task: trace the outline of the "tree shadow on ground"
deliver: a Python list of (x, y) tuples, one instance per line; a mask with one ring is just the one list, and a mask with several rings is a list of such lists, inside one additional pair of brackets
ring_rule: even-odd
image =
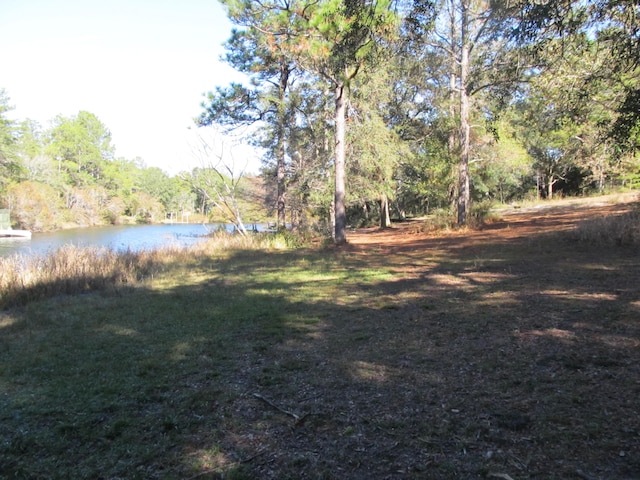
[(329, 252), (240, 253), (229, 258), (205, 261), (198, 268), (204, 273), (196, 283), (176, 288), (131, 291), (121, 296), (93, 296), (90, 316), (76, 298), (61, 298), (17, 312), (13, 324), (0, 327), (4, 385), (0, 473), (19, 477), (61, 478), (65, 472), (77, 478), (297, 478), (332, 479), (485, 478), (501, 474), (515, 478), (640, 478), (640, 424), (637, 399), (640, 392), (640, 267), (637, 251), (580, 245), (554, 233), (530, 231), (526, 236), (513, 227), (450, 238), (406, 238), (402, 245), (372, 241)]
[[(405, 273), (390, 281), (348, 287), (332, 302), (310, 306), (310, 311), (324, 311), (324, 319), (313, 334), (274, 345), (255, 358), (246, 393), (236, 399), (242, 426), (231, 449), (241, 449), (254, 477), (269, 478), (482, 478), (491, 473), (507, 472), (515, 478), (566, 478), (570, 477), (635, 478), (640, 470), (638, 455), (639, 424), (637, 419), (638, 369), (638, 256), (631, 250), (614, 250), (605, 255), (596, 248), (580, 246), (554, 236), (525, 239), (521, 245), (472, 245), (484, 253), (482, 257), (470, 256), (467, 247), (457, 245), (455, 256), (437, 251), (440, 240), (392, 253), (393, 248), (381, 248), (377, 254), (366, 254), (368, 265), (389, 268)], [(344, 255), (341, 264), (357, 263), (358, 256)], [(281, 409), (252, 396), (257, 392)], [(296, 413), (303, 423), (282, 410)]]

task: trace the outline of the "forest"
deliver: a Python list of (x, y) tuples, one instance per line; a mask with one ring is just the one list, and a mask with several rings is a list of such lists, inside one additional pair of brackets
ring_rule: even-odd
[(96, 114), (83, 111), (72, 117), (57, 116), (46, 129), (29, 120), (10, 122), (10, 91), (0, 95), (0, 207), (10, 208), (16, 225), (36, 231), (123, 221), (155, 222), (189, 213), (193, 219), (214, 219), (238, 224), (274, 219), (279, 227), (332, 234), (337, 244), (346, 242), (346, 227), (376, 223), (385, 228), (394, 219), (439, 213), (453, 224), (465, 225), (481, 217), (494, 204), (583, 195), (640, 186), (640, 39), (638, 3), (628, 0), (575, 1), (365, 0), (220, 0), (235, 27), (225, 45), (225, 62), (246, 75), (247, 83), (219, 87), (205, 95), (197, 125), (229, 132), (248, 125), (252, 136), (246, 140), (265, 151), (260, 178), (243, 177), (224, 164), (208, 165), (172, 177), (138, 159), (116, 158), (109, 131)]
[(0, 197), (0, 206), (10, 209), (12, 219), (17, 226), (34, 231), (47, 231), (69, 227), (127, 223), (155, 223), (165, 221), (226, 221), (224, 203), (208, 197), (225, 184), (233, 184), (247, 221), (257, 222), (267, 217), (265, 211), (254, 197), (263, 195), (259, 179), (247, 177), (235, 179), (222, 175), (221, 169), (211, 164), (172, 177), (157, 167), (148, 167), (142, 159), (116, 158), (109, 130), (94, 113), (83, 111), (72, 117), (57, 116), (46, 129), (33, 121), (12, 122), (5, 117), (10, 108), (10, 99), (6, 92), (0, 90)]

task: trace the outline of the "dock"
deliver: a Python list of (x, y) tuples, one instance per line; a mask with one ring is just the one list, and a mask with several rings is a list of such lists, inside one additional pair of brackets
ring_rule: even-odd
[(32, 234), (31, 231), (25, 230), (2, 229), (0, 229), (0, 237), (4, 237), (27, 238), (31, 238)]
[(15, 230), (11, 228), (10, 213), (8, 209), (0, 209), (0, 237), (11, 238), (31, 238), (32, 235), (30, 231), (26, 230)]

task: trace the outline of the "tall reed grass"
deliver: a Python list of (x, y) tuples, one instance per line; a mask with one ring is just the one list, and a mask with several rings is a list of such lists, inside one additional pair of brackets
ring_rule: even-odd
[(77, 293), (100, 290), (126, 284), (134, 284), (153, 274), (159, 265), (157, 252), (118, 252), (106, 248), (69, 246), (64, 246), (49, 254), (40, 256), (30, 256), (18, 255), (0, 260), (0, 308), (23, 305), (31, 301), (56, 295)]
[(208, 240), (190, 247), (170, 246), (154, 250), (132, 251), (116, 251), (112, 249), (100, 247), (92, 247), (64, 246), (49, 254), (38, 256), (29, 256), (17, 255), (7, 258), (0, 258), (0, 309), (24, 305), (35, 300), (66, 294), (72, 294), (138, 285), (176, 264), (183, 266), (203, 258), (218, 254), (223, 251), (263, 249), (267, 250), (288, 248), (297, 245), (296, 237), (286, 234), (263, 234), (247, 236), (233, 235), (222, 232), (213, 235)]
[(581, 222), (571, 234), (572, 238), (581, 242), (605, 246), (640, 246), (640, 210), (637, 209), (617, 216), (608, 216), (591, 219)]

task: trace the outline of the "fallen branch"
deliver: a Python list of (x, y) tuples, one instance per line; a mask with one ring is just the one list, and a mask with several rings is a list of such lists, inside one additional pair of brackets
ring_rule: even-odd
[(399, 446), (399, 442), (395, 442), (392, 446), (389, 447), (384, 449), (377, 452), (377, 454), (381, 454), (386, 453), (392, 450), (398, 446)]
[(580, 469), (576, 469), (576, 474), (580, 477), (585, 480), (599, 480), (598, 477), (593, 476), (586, 473)]
[(295, 421), (295, 425), (300, 425), (306, 418), (310, 414), (307, 414), (300, 416), (295, 413), (285, 409), (277, 405), (271, 401), (260, 394), (256, 393), (252, 393), (254, 397), (261, 400), (273, 408), (281, 412), (282, 413), (292, 417)]
[(237, 463), (243, 464), (251, 462), (257, 458), (267, 453), (267, 449), (263, 449), (257, 453), (247, 458), (241, 460)]
[(489, 473), (488, 477), (499, 478), (505, 480), (513, 480), (513, 478), (507, 474), (501, 473)]

